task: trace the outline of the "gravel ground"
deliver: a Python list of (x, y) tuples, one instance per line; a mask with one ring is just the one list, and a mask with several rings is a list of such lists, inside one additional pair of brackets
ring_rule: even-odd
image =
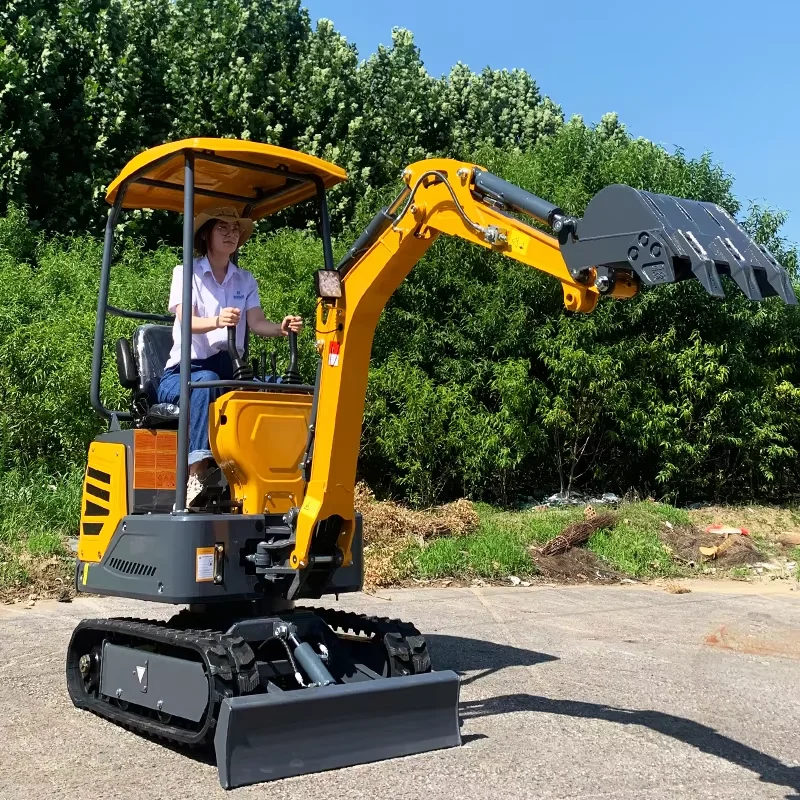
[(64, 652), (73, 626), (83, 617), (120, 615), (167, 616), (172, 609), (130, 602), (81, 598), (71, 603), (41, 602), (29, 610), (19, 606), (0, 607), (0, 734), (7, 768), (0, 772), (0, 797), (8, 800), (198, 798), (370, 798), (602, 798), (800, 798), (800, 698), (796, 689), (800, 656), (800, 594), (786, 587), (760, 592), (744, 585), (724, 593), (717, 588), (677, 595), (644, 587), (555, 587), (404, 590), (342, 599), (340, 606), (413, 620), (428, 638), (435, 665), (462, 673), (463, 747), (223, 792), (214, 766), (118, 728), (72, 706), (64, 685)]

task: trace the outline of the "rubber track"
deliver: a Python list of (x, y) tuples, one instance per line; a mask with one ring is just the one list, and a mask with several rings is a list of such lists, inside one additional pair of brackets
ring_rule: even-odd
[(426, 642), (418, 629), (411, 623), (396, 619), (366, 615), (326, 608), (308, 607), (297, 607), (295, 611), (311, 611), (325, 621), (334, 631), (378, 638), (382, 639), (390, 660), (391, 667), (390, 676), (396, 676), (431, 672), (431, 661)]
[[(209, 743), (213, 739), (219, 706), (225, 696), (243, 695), (254, 691), (259, 685), (259, 675), (255, 657), (249, 645), (241, 636), (230, 636), (214, 630), (168, 627), (166, 622), (124, 618), (83, 620), (76, 629), (121, 634), (134, 640), (156, 642), (175, 647), (184, 647), (200, 654), (215, 680), (205, 718), (198, 731), (164, 724), (156, 720), (123, 710), (106, 701), (84, 695), (72, 698), (76, 706), (90, 710), (102, 717), (137, 732), (184, 745), (199, 746)], [(332, 630), (381, 640), (389, 657), (390, 677), (431, 672), (431, 663), (425, 639), (413, 624), (400, 620), (317, 607), (296, 607), (296, 612), (312, 612), (322, 619)], [(71, 658), (76, 671), (80, 652)], [(290, 613), (275, 615), (291, 619)], [(68, 685), (72, 679), (68, 673)]]
[[(173, 726), (113, 705), (109, 702), (78, 691), (74, 694), (71, 690), (74, 679), (82, 682), (79, 672), (71, 676), (69, 665), (67, 677), (71, 696), (76, 706), (90, 710), (102, 717), (141, 733), (187, 745), (199, 746), (208, 743), (213, 737), (219, 706), (224, 697), (247, 694), (259, 686), (259, 675), (253, 651), (244, 639), (208, 630), (181, 630), (168, 627), (165, 622), (123, 618), (83, 620), (74, 632), (87, 631), (101, 636), (92, 636), (101, 642), (103, 633), (119, 634), (132, 640), (131, 645), (138, 643), (159, 643), (173, 647), (182, 647), (200, 655), (213, 681), (209, 696), (210, 701), (203, 721), (198, 730)], [(75, 671), (81, 653), (71, 654), (68, 663)]]

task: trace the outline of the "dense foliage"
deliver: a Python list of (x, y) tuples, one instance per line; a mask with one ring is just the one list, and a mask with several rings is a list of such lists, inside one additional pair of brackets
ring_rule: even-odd
[[(314, 29), (296, 0), (13, 0), (0, 10), (0, 209), (0, 285), (0, 469), (65, 471), (82, 465), (89, 440), (102, 426), (87, 404), (105, 184), (129, 157), (147, 146), (190, 135), (248, 137), (304, 150), (340, 163), (351, 179), (331, 194), (340, 254), (395, 188), (402, 167), (429, 154), (468, 157), (577, 214), (603, 185), (616, 182), (723, 204), (796, 273), (797, 253), (778, 238), (783, 218), (767, 209), (740, 209), (727, 176), (706, 158), (692, 161), (630, 136), (612, 113), (592, 128), (577, 118), (567, 122), (526, 72), (470, 71), (459, 63), (442, 79), (427, 75), (409, 32), (396, 30), (392, 44), (360, 63), (355, 49), (325, 20)], [(645, 293), (630, 302), (603, 302), (592, 315), (567, 314), (557, 281), (457, 240), (440, 240), (391, 299), (375, 334), (360, 470), (376, 490), (423, 504), (462, 495), (505, 501), (523, 494), (588, 486), (688, 497), (782, 496), (794, 491), (800, 435), (799, 313), (772, 300), (752, 305), (731, 285), (726, 301), (710, 299), (694, 281)], [(240, 261), (258, 277), (265, 311), (274, 319), (292, 310), (313, 317), (312, 273), (322, 261), (321, 245), (298, 211), (266, 225), (244, 248)], [(117, 248), (111, 302), (130, 308), (163, 310), (171, 268), (179, 259), (174, 224), (133, 215)], [(102, 394), (108, 404), (123, 408), (127, 400), (116, 379), (111, 345), (132, 323), (110, 319)], [(313, 376), (312, 332), (302, 340), (302, 371)]]
[(0, 209), (10, 200), (30, 208), (31, 221), (55, 230), (96, 229), (103, 223), (100, 199), (107, 183), (130, 157), (149, 146), (194, 135), (233, 136), (293, 147), (331, 160), (348, 170), (350, 181), (331, 195), (335, 221), (348, 220), (354, 201), (398, 176), (407, 163), (435, 152), (458, 156), (477, 143), (526, 148), (562, 123), (561, 111), (541, 95), (528, 73), (486, 70), (478, 76), (459, 64), (443, 80), (428, 76), (409, 32), (395, 30), (392, 48), (383, 47), (361, 64), (355, 49), (324, 19), (314, 30), (299, 0), (28, 0), (9, 0), (0, 11)]

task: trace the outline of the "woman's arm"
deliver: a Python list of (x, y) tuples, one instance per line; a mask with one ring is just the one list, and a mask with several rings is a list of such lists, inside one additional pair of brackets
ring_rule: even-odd
[[(193, 312), (191, 326), (192, 333), (207, 333), (218, 328), (236, 325), (240, 315), (239, 309), (235, 308), (224, 308), (220, 314), (213, 317), (202, 317), (196, 316)], [(175, 308), (175, 312), (179, 322), (182, 321), (182, 304), (178, 304)]]
[(298, 332), (302, 329), (303, 323), (302, 318), (298, 316), (286, 316), (281, 323), (272, 322), (266, 319), (262, 309), (259, 307), (254, 307), (247, 310), (246, 315), (248, 328), (255, 334), (265, 338), (286, 336), (290, 330), (294, 332)]

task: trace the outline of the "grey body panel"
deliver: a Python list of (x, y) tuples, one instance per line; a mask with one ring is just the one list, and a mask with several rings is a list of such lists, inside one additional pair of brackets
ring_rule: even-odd
[(100, 680), (100, 691), (107, 696), (198, 722), (202, 717), (208, 703), (209, 695), (208, 681), (202, 663), (107, 643), (103, 647), (102, 664)]
[(458, 709), (460, 678), (453, 670), (432, 673), (334, 685), (308, 689), (228, 698), (222, 702), (215, 737), (215, 746), (220, 782), (225, 789), (457, 746), (461, 744)]
[[(175, 604), (209, 603), (266, 598), (272, 585), (261, 583), (242, 555), (271, 533), (289, 536), (288, 527), (277, 524), (281, 517), (249, 516), (234, 514), (188, 514), (182, 515), (162, 514), (128, 515), (121, 520), (101, 562), (88, 565), (85, 585), (83, 581), (84, 562), (77, 563), (75, 588), (79, 591)], [(353, 547), (353, 564), (336, 570), (324, 595), (360, 591), (363, 585), (363, 540), (361, 515), (357, 515)], [(219, 543), (224, 547), (221, 583), (197, 580), (197, 550), (216, 547)], [(277, 586), (274, 593), (279, 597), (282, 593)]]

